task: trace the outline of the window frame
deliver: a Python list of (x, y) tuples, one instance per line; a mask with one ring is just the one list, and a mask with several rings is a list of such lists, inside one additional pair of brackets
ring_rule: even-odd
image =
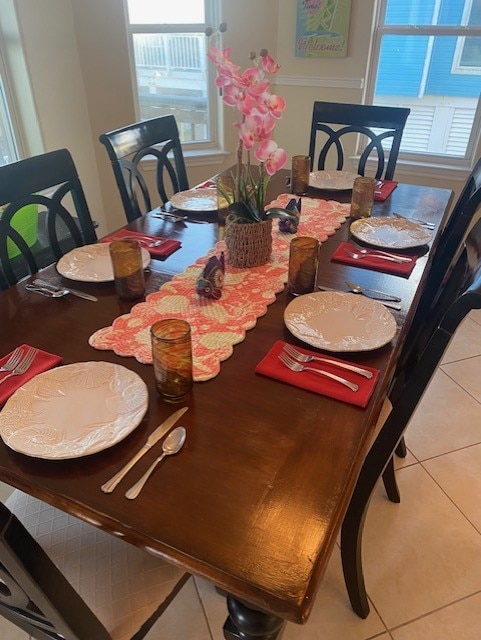
[[(466, 36), (460, 36), (457, 41), (453, 60), (452, 73), (470, 75), (477, 75), (481, 73), (481, 62), (479, 66), (463, 66), (461, 62), (464, 51), (464, 48), (466, 40)], [(466, 4), (461, 21), (462, 25), (471, 26), (475, 26), (469, 24), (473, 7), (474, 0), (469, 0), (469, 4)]]
[(5, 61), (3, 51), (3, 37), (0, 32), (0, 116), (7, 128), (6, 134), (10, 145), (13, 151), (15, 156), (10, 162), (14, 162), (24, 157), (24, 147), (21, 135), (21, 131), (15, 107), (15, 103), (10, 85), (7, 67)]
[[(205, 10), (205, 24), (200, 23), (160, 24), (137, 24), (131, 25), (129, 21), (128, 2), (124, 0), (124, 10), (128, 41), (132, 91), (134, 100), (136, 119), (141, 121), (133, 39), (135, 34), (201, 33), (205, 31), (206, 26), (219, 24), (220, 0), (204, 0)], [(206, 64), (206, 77), (208, 124), (210, 135), (210, 140), (200, 142), (192, 141), (182, 142), (184, 155), (192, 158), (215, 154), (220, 151), (220, 129), (219, 120), (221, 112), (219, 102), (219, 97), (214, 84), (215, 77), (211, 64)]]
[[(373, 28), (373, 36), (372, 47), (368, 65), (365, 95), (365, 103), (374, 104), (374, 93), (380, 57), (382, 39), (384, 35), (447, 36), (456, 36), (460, 38), (466, 36), (466, 30), (469, 29), (469, 35), (481, 37), (481, 26), (473, 26), (461, 25), (457, 26), (445, 25), (397, 25), (385, 24), (387, 5), (387, 0), (378, 0)], [(452, 170), (458, 169), (464, 171), (472, 168), (477, 150), (481, 141), (481, 91), (480, 93), (469, 139), (464, 157), (456, 156), (439, 155), (430, 153), (400, 151), (398, 163), (413, 166), (437, 167)]]

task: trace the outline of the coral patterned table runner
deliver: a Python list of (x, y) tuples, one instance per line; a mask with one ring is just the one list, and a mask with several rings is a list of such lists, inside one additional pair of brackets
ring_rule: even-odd
[[(175, 317), (188, 321), (192, 328), (193, 370), (194, 381), (204, 381), (214, 377), (220, 372), (220, 363), (232, 355), (234, 345), (244, 340), (246, 331), (256, 325), (257, 319), (266, 313), (267, 307), (275, 301), (276, 294), (282, 291), (287, 280), (289, 247), (292, 235), (279, 232), (276, 219), (274, 220), (272, 257), (269, 263), (260, 267), (246, 269), (232, 268), (227, 262), (222, 297), (218, 300), (204, 298), (196, 293), (195, 285), (209, 257), (227, 250), (222, 240), (205, 256), (199, 259), (181, 274), (175, 276), (157, 291), (148, 295), (145, 301), (134, 306), (129, 313), (116, 318), (112, 324), (95, 332), (89, 339), (89, 344), (98, 350), (113, 350), (118, 356), (134, 356), (138, 361), (148, 364), (152, 362), (150, 327), (156, 320)], [(322, 244), (337, 230), (349, 215), (349, 204), (308, 198), (302, 198), (302, 211), (297, 235), (316, 236)], [(268, 206), (284, 207), (293, 196), (289, 194), (282, 194)]]

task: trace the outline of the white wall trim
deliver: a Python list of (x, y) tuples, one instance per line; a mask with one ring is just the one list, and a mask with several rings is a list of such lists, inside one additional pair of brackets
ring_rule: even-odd
[(319, 87), (351, 89), (362, 90), (364, 87), (364, 78), (345, 78), (323, 77), (279, 75), (274, 78), (274, 85), (295, 86)]

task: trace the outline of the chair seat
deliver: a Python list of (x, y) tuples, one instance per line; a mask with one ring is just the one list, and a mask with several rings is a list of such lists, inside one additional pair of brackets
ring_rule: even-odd
[(184, 574), (182, 570), (86, 523), (16, 489), (5, 503), (37, 541), (109, 632), (114, 640), (129, 640), (132, 636), (168, 596)]

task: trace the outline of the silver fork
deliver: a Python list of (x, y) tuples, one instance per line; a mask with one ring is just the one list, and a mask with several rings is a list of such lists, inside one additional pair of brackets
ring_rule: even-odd
[(151, 240), (153, 239), (147, 237), (143, 238), (138, 236), (122, 236), (118, 239), (136, 240), (139, 244), (148, 248), (152, 248), (160, 246), (166, 242), (167, 242), (167, 239)]
[(313, 361), (317, 361), (330, 364), (351, 371), (369, 379), (373, 378), (373, 373), (365, 369), (346, 363), (339, 362), (326, 358), (303, 353), (299, 351), (293, 346), (289, 344), (284, 344), (284, 351), (292, 357), (302, 363), (307, 363)]
[(357, 260), (359, 259), (363, 259), (368, 257), (373, 256), (377, 258), (386, 260), (397, 263), (402, 263), (406, 261), (397, 258), (397, 257), (386, 255), (379, 253), (372, 254), (366, 250), (361, 250), (354, 252), (346, 248), (344, 250), (346, 254)]
[(310, 371), (331, 379), (347, 387), (354, 392), (358, 391), (359, 387), (358, 385), (332, 373), (319, 369), (308, 367), (292, 359), (285, 353), (281, 352), (278, 357), (284, 365), (293, 371), (296, 372)]
[(368, 249), (355, 245), (355, 249), (357, 253), (360, 253), (364, 255), (372, 255), (376, 257), (380, 257), (382, 255), (386, 256), (400, 263), (405, 263), (412, 262), (412, 258), (407, 256), (396, 256), (388, 252), (383, 251), (378, 249)]
[(21, 347), (17, 347), (12, 353), (8, 360), (6, 361), (4, 365), (0, 367), (0, 372), (8, 372), (13, 370), (19, 363), (23, 356), (23, 350)]
[(14, 369), (13, 371), (0, 380), (0, 384), (1, 384), (11, 377), (17, 375), (21, 375), (25, 373), (29, 369), (33, 362), (38, 352), (38, 349), (30, 347), (18, 365)]

